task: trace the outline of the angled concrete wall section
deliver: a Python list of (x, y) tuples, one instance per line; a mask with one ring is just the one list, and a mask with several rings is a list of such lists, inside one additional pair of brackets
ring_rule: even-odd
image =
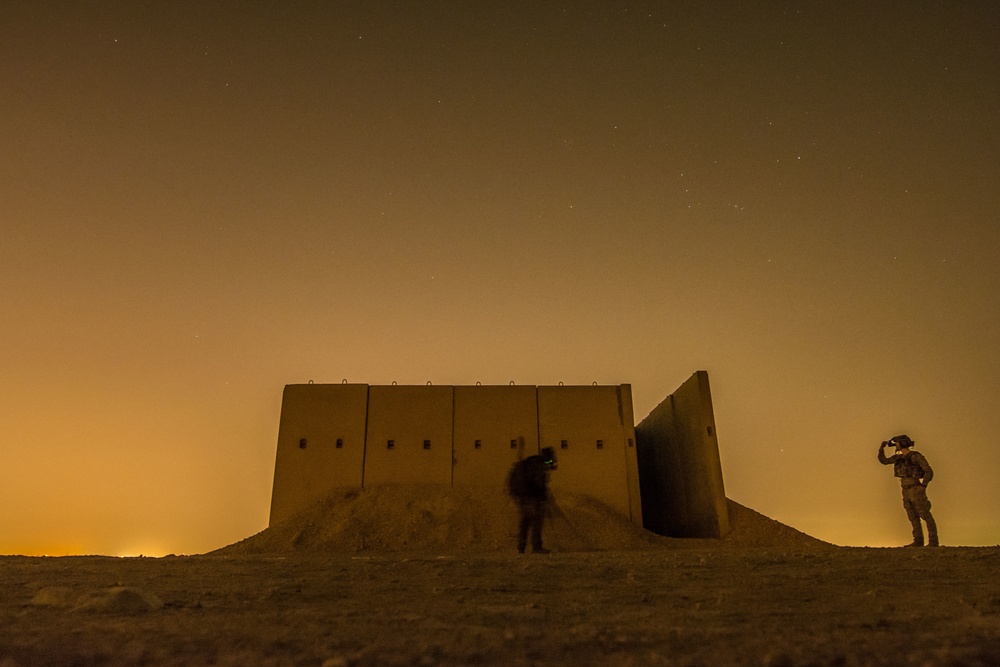
[(272, 525), (290, 517), (329, 494), (336, 486), (361, 487), (364, 463), (368, 385), (350, 384), (303, 384), (286, 386), (283, 393), (271, 504), (270, 521)]
[(558, 469), (551, 475), (551, 488), (555, 498), (563, 490), (587, 495), (605, 503), (638, 525), (642, 522), (641, 503), (637, 489), (630, 488), (630, 480), (638, 479), (638, 471), (629, 466), (637, 460), (628, 453), (634, 446), (631, 417), (631, 392), (628, 386), (541, 386), (537, 387), (539, 446), (554, 448), (558, 461)]
[(455, 386), (454, 391), (453, 484), (457, 486), (503, 486), (507, 473), (512, 464), (523, 457), (538, 453), (538, 418), (536, 390), (534, 386)]
[(635, 427), (644, 525), (648, 530), (671, 537), (720, 537), (729, 532), (728, 514), (708, 376), (706, 371), (698, 371)]
[(400, 386), (370, 386), (369, 395), (367, 441), (363, 485), (368, 486), (388, 484), (430, 484), (451, 485), (453, 417), (453, 386)]

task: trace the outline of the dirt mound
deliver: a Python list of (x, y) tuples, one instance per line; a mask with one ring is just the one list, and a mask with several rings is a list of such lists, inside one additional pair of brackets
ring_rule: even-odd
[[(510, 551), (516, 543), (517, 509), (502, 489), (488, 488), (399, 485), (337, 491), (301, 513), (262, 532), (212, 553), (227, 556), (300, 553), (418, 552), (440, 553)], [(634, 525), (606, 505), (583, 495), (564, 493), (558, 497), (558, 510), (545, 522), (544, 539), (546, 547), (560, 551), (634, 550), (680, 546), (776, 546), (793, 547), (825, 544), (729, 500), (732, 532), (723, 540), (682, 540), (661, 537)]]
[[(510, 498), (500, 489), (486, 488), (400, 485), (338, 491), (299, 514), (256, 535), (215, 552), (224, 555), (241, 555), (298, 552), (379, 552), (412, 551), (417, 552), (508, 551), (516, 544), (517, 510)], [(649, 548), (662, 539), (631, 524), (610, 508), (586, 496), (564, 493), (558, 499), (559, 511), (546, 521), (544, 536), (546, 546), (566, 551)]]
[(727, 499), (731, 532), (720, 540), (723, 544), (744, 547), (769, 547), (800, 548), (832, 546), (828, 543), (813, 537), (759, 513), (732, 500)]

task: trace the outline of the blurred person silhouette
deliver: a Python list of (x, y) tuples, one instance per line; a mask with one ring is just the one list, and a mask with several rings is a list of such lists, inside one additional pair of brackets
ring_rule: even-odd
[[(933, 471), (924, 456), (919, 452), (913, 450), (915, 443), (904, 433), (881, 443), (878, 454), (878, 461), (885, 465), (894, 465), (894, 476), (900, 479), (902, 491), (902, 501), (907, 517), (911, 523), (913, 540), (908, 546), (924, 546), (924, 537), (921, 520), (927, 524), (927, 546), (939, 546), (936, 523), (931, 513), (931, 504), (926, 495), (926, 488), (933, 477)], [(895, 447), (895, 453), (887, 457), (884, 449), (891, 445)]]
[(518, 552), (524, 553), (530, 532), (532, 552), (542, 554), (550, 553), (542, 545), (542, 529), (547, 506), (550, 500), (548, 485), (550, 471), (557, 468), (554, 450), (550, 447), (544, 447), (539, 454), (524, 458), (513, 465), (508, 476), (508, 490), (518, 505), (520, 516), (518, 538)]

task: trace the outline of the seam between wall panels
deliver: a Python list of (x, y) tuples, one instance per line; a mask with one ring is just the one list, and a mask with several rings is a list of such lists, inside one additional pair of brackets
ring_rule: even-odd
[[(541, 417), (539, 393), (539, 387), (536, 385), (534, 389), (536, 402), (536, 454), (540, 452), (543, 447), (541, 430)], [(525, 450), (522, 446), (519, 453), (523, 459), (524, 458)]]
[(621, 435), (620, 442), (622, 446), (623, 463), (624, 467), (625, 487), (629, 513), (629, 521), (634, 523), (634, 512), (632, 495), (628, 445), (627, 438), (628, 432), (624, 420), (623, 400), (621, 386), (616, 386), (616, 393), (618, 401), (618, 409), (621, 427)]
[(451, 428), (451, 438), (452, 436), (450, 452), (450, 486), (454, 488), (455, 465), (456, 461), (455, 454), (455, 426), (456, 420), (455, 416), (456, 410), (456, 402), (455, 398), (456, 394), (456, 390), (455, 386), (452, 386), (452, 411), (451, 415), (452, 419)]

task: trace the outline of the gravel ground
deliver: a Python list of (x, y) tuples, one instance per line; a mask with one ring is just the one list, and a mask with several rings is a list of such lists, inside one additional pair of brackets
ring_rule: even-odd
[(671, 540), (644, 532), (585, 497), (561, 498), (565, 516), (552, 518), (546, 529), (547, 556), (514, 552), (513, 509), (492, 491), (400, 489), (337, 493), (304, 514), (210, 555), (159, 558), (64, 557), (58, 558), (0, 557), (0, 667), (87, 665), (531, 665), (1000, 665), (1000, 548), (836, 548), (730, 501), (731, 534), (719, 540)]
[(0, 665), (351, 665), (658, 665), (737, 664), (762, 665), (997, 665), (1000, 654), (1000, 585), (995, 576), (1000, 560), (999, 548), (879, 549), (837, 548), (798, 550), (699, 548), (558, 553), (548, 555), (486, 554), (457, 556), (404, 554), (267, 557), (206, 556), (122, 559), (102, 557), (0, 558)]

